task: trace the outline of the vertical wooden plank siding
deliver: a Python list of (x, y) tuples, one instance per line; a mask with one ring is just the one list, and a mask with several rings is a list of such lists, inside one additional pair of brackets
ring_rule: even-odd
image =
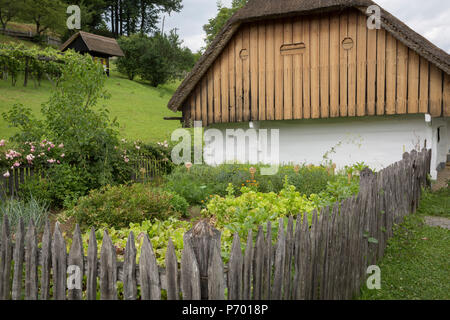
[(408, 48), (399, 42), (398, 41), (397, 48), (397, 95), (396, 100), (397, 104), (396, 113), (399, 114), (406, 114), (407, 87), (408, 67)]
[(391, 35), (387, 33), (386, 52), (386, 106), (385, 110), (386, 114), (390, 115), (395, 114), (396, 106), (395, 107), (396, 101), (395, 102), (396, 95), (396, 67), (397, 69), (396, 62), (397, 42), (395, 38)]
[(201, 120), (202, 115), (201, 100), (201, 86), (197, 86), (197, 87), (195, 91), (195, 110), (196, 108), (195, 114), (195, 118), (194, 118), (196, 121)]
[(419, 61), (419, 55), (412, 50), (409, 50), (408, 59), (408, 98), (407, 105), (408, 113), (413, 114), (418, 113), (419, 109), (419, 66), (420, 68)]
[(419, 95), (419, 112), (424, 113), (428, 113), (428, 106), (429, 78), (429, 64), (427, 60), (426, 60), (422, 57), (420, 57), (420, 71), (419, 86), (420, 90)]
[(340, 16), (339, 25), (339, 30), (340, 34), (339, 39), (340, 65), (340, 75), (339, 110), (341, 117), (346, 117), (348, 113), (347, 107), (348, 105), (348, 69), (349, 57), (348, 50), (345, 50), (342, 44), (344, 40), (348, 37), (348, 14), (343, 12)]
[(348, 59), (348, 96), (347, 115), (351, 117), (356, 116), (356, 91), (357, 71), (356, 67), (357, 59), (357, 43), (356, 45), (357, 37), (357, 14), (354, 12), (350, 12), (348, 18), (348, 37), (353, 40), (353, 47), (348, 50), (349, 54)]
[(214, 108), (213, 110), (214, 102), (213, 98), (214, 96), (214, 79), (213, 68), (210, 67), (208, 71), (206, 76), (207, 78), (207, 92), (208, 90), (207, 97), (208, 104), (207, 109), (207, 118), (208, 116), (207, 123), (209, 124), (214, 123)]
[(222, 54), (221, 63), (221, 105), (222, 115), (221, 119), (223, 123), (229, 122), (229, 101), (228, 97), (229, 93), (229, 78), (228, 73), (229, 69), (228, 62), (228, 50), (224, 50)]
[(377, 29), (368, 29), (367, 32), (367, 115), (375, 115), (376, 86), (377, 66)]
[(311, 15), (243, 24), (219, 55), (189, 96), (183, 106), (183, 118), (186, 124), (201, 119), (204, 126), (214, 123), (221, 123), (257, 120), (277, 120), (405, 114), (431, 113), (434, 118), (448, 113), (448, 76), (440, 69), (398, 40), (384, 29), (372, 30), (367, 28), (365, 15), (355, 10), (346, 10), (336, 13)]
[(430, 98), (429, 100), (430, 104), (430, 113), (432, 117), (440, 117), (442, 113), (442, 90), (443, 78), (442, 71), (435, 66), (430, 64), (430, 82), (429, 86), (430, 86), (429, 90), (430, 90), (429, 94)]
[(243, 29), (243, 49), (245, 49), (247, 53), (247, 57), (243, 61), (243, 121), (250, 121), (250, 29), (248, 26)]
[(367, 20), (366, 16), (362, 15), (358, 15), (357, 36), (356, 44), (357, 52), (357, 107), (356, 116), (364, 116), (366, 107), (366, 89), (367, 51)]
[[(292, 70), (293, 62), (293, 55), (283, 55), (283, 80), (284, 86), (283, 90), (284, 94), (284, 98), (283, 119), (287, 120), (292, 119), (293, 111), (293, 68)], [(287, 20), (284, 24), (284, 29), (283, 44), (292, 44), (293, 34), (293, 25), (291, 20)]]
[(266, 37), (266, 28), (265, 24), (259, 24), (258, 27), (258, 120), (266, 120), (266, 41), (265, 43)]
[(207, 84), (208, 86), (208, 81), (207, 77), (202, 78), (201, 95), (201, 113), (202, 115), (200, 120), (202, 120), (203, 124), (201, 125), (205, 126), (208, 125), (208, 109), (207, 111), (208, 103), (208, 99), (207, 101), (208, 95), (208, 89)]
[(310, 22), (310, 68), (311, 76), (310, 74), (311, 88), (311, 118), (320, 118), (320, 98), (319, 91), (320, 85), (319, 62), (319, 20), (317, 17), (313, 17)]
[(274, 40), (274, 25), (269, 23), (266, 27), (266, 78), (266, 120), (274, 120), (275, 118), (275, 82), (275, 68), (274, 70), (275, 63)]
[(376, 94), (377, 92), (376, 103), (376, 115), (383, 115), (385, 112), (385, 99), (386, 77), (386, 31), (383, 29), (378, 29), (377, 32), (377, 87)]
[(335, 14), (330, 18), (330, 117), (339, 117), (339, 92), (340, 70), (340, 40), (340, 34), (339, 23), (340, 25), (339, 15)]
[(250, 116), (251, 120), (258, 120), (258, 77), (258, 72), (259, 72), (258, 68), (259, 64), (258, 47), (258, 28), (257, 24), (253, 24), (250, 28), (250, 50), (249, 54), (250, 62)]
[[(303, 108), (303, 80), (302, 67), (303, 63), (302, 58), (304, 54), (298, 54), (293, 56), (293, 119), (303, 119), (303, 114), (302, 110)], [(292, 33), (293, 43), (304, 43), (304, 38), (302, 38), (302, 20), (295, 20), (293, 23), (293, 29)]]
[(450, 75), (446, 74), (444, 74), (444, 79), (443, 98), (443, 109), (444, 117), (450, 117)]
[(236, 121), (241, 122), (243, 118), (243, 80), (242, 76), (243, 66), (242, 60), (240, 57), (241, 52), (243, 48), (242, 32), (238, 32), (235, 38), (235, 48), (236, 70), (236, 113), (235, 111), (236, 117)]
[(214, 94), (213, 98), (214, 104), (213, 111), (214, 109), (214, 122), (216, 123), (220, 123), (221, 121), (222, 114), (221, 105), (221, 73), (220, 64), (215, 62), (213, 71), (214, 75)]
[(283, 57), (281, 56), (280, 49), (283, 44), (284, 25), (282, 21), (276, 21), (274, 29), (274, 45), (275, 69), (275, 120), (283, 120), (283, 100), (284, 96), (283, 87), (283, 79), (284, 81), (283, 72)]
[(228, 70), (229, 78), (229, 121), (234, 122), (236, 118), (236, 75), (235, 68), (236, 64), (235, 45), (235, 41), (236, 40), (232, 39), (229, 46), (228, 51), (228, 64), (229, 72)]
[(303, 77), (302, 75), (303, 81), (303, 118), (307, 119), (311, 117), (311, 94), (310, 89), (311, 85), (310, 70), (310, 50), (311, 46), (310, 37), (310, 18), (304, 18), (302, 22), (302, 29), (303, 37), (306, 49), (303, 55)]
[(323, 118), (329, 118), (329, 82), (330, 50), (330, 38), (329, 34), (330, 30), (330, 22), (328, 16), (325, 16), (320, 19), (319, 28), (319, 65), (320, 87), (320, 116)]

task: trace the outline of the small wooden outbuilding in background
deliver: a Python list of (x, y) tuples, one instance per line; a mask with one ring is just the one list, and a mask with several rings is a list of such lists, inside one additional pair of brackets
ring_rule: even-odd
[(99, 60), (103, 65), (108, 76), (109, 76), (109, 58), (114, 56), (123, 57), (124, 54), (117, 42), (116, 39), (93, 34), (82, 31), (80, 31), (69, 38), (59, 49), (63, 52), (68, 49), (72, 49), (78, 52), (83, 54), (87, 53), (91, 55), (95, 60)]

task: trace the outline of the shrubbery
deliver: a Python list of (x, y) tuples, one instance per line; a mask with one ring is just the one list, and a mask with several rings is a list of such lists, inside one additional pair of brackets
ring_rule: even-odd
[(103, 227), (124, 228), (128, 227), (130, 223), (139, 223), (145, 220), (153, 220), (157, 219), (162, 220), (172, 217), (178, 217), (187, 214), (188, 203), (181, 196), (160, 189), (154, 188), (147, 184), (136, 183), (132, 185), (107, 186), (99, 189), (90, 191), (89, 195), (80, 198), (77, 204), (68, 214), (75, 217), (80, 224), (85, 227)]
[(242, 186), (248, 186), (257, 185), (258, 192), (273, 192), (277, 193), (282, 190), (284, 182), (284, 177), (288, 175), (289, 183), (295, 186), (297, 191), (308, 196), (326, 190), (328, 181), (333, 181), (337, 178), (328, 172), (327, 168), (314, 166), (309, 167), (303, 166), (296, 169), (289, 165), (280, 167), (277, 174), (273, 175), (260, 175), (260, 166), (256, 165), (252, 166), (258, 169), (253, 181), (249, 171), (250, 165), (230, 164), (225, 164), (215, 167), (204, 165), (195, 165), (191, 167), (189, 171), (184, 167), (178, 166), (166, 179), (165, 183), (165, 188), (178, 193), (184, 197), (191, 205), (200, 205), (208, 200), (211, 195), (215, 195), (226, 196), (228, 184), (231, 183), (236, 191), (236, 195), (240, 195)]

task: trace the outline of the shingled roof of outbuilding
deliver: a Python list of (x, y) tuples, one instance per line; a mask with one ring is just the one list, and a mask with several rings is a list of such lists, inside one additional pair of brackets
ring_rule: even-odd
[(102, 36), (82, 31), (80, 31), (69, 38), (65, 43), (61, 45), (60, 50), (63, 51), (74, 41), (80, 36), (90, 51), (96, 52), (112, 56), (117, 56), (121, 57), (125, 55), (124, 54), (117, 42), (116, 39)]
[[(249, 22), (311, 14), (343, 10), (349, 8), (355, 8), (367, 15), (366, 11), (369, 6), (377, 4), (370, 0), (249, 0), (248, 3), (231, 17), (199, 60), (175, 92), (168, 104), (168, 108), (174, 111), (179, 110), (186, 99), (197, 84), (226, 46), (241, 24)], [(380, 5), (381, 13), (381, 24), (383, 28), (392, 34), (395, 38), (427, 60), (448, 74), (450, 74), (450, 55), (410, 28), (405, 24), (385, 10)]]

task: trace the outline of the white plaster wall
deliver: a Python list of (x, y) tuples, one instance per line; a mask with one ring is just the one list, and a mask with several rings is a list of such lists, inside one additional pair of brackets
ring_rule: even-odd
[[(450, 145), (450, 118), (432, 118), (432, 132), (433, 136), (432, 143), (432, 149), (436, 151), (432, 156), (432, 164), (434, 163), (436, 167), (441, 163), (445, 163), (447, 158), (447, 153), (449, 153)], [(440, 130), (440, 138), (438, 142), (438, 127)]]
[[(403, 151), (410, 151), (415, 148), (423, 148), (425, 138), (428, 148), (433, 147), (432, 172), (432, 177), (436, 178), (437, 174), (436, 167), (438, 158), (441, 159), (441, 155), (437, 156), (433, 130), (438, 121), (426, 122), (424, 115), (408, 115), (404, 116), (349, 118), (281, 121), (263, 121), (254, 123), (257, 129), (279, 129), (279, 163), (298, 163), (319, 164), (323, 162), (325, 154), (334, 148), (334, 152), (329, 152), (328, 156), (339, 168), (358, 162), (364, 162), (378, 170), (402, 159)], [(207, 127), (219, 129), (225, 137), (226, 129), (249, 129), (249, 123), (217, 124)], [(234, 154), (234, 160), (241, 162), (248, 162), (248, 150), (258, 148), (256, 144), (251, 144), (245, 153)], [(223, 163), (226, 157), (229, 162), (233, 156), (233, 152), (225, 149), (222, 154), (218, 151), (216, 163)], [(443, 123), (448, 120), (442, 119)]]

